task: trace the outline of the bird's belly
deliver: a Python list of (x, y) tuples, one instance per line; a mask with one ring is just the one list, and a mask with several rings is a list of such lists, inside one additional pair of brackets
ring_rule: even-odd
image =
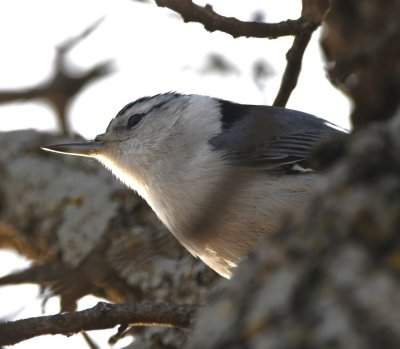
[(296, 176), (297, 181), (293, 181), (293, 178), (281, 178), (279, 182), (275, 182), (271, 185), (266, 180), (260, 183), (253, 181), (222, 191), (218, 186), (200, 201), (193, 197), (186, 199), (182, 196), (178, 198), (169, 197), (167, 201), (162, 198), (149, 198), (148, 201), (161, 220), (175, 236), (193, 255), (197, 256), (218, 273), (225, 277), (230, 278), (233, 270), (259, 242), (262, 237), (269, 236), (278, 231), (282, 216), (295, 208), (298, 214), (308, 201), (315, 182), (313, 173)]

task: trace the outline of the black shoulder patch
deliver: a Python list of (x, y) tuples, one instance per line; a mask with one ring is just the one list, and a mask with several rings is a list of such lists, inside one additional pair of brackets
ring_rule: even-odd
[(233, 126), (236, 122), (240, 120), (245, 116), (246, 106), (232, 102), (223, 100), (219, 100), (220, 104), (220, 109), (222, 117), (221, 122), (222, 120), (222, 127), (224, 130), (228, 129)]

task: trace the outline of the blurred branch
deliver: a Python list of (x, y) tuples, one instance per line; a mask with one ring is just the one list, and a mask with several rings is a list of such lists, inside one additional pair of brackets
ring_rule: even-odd
[(108, 75), (111, 71), (110, 62), (104, 62), (97, 65), (87, 71), (80, 74), (72, 73), (68, 67), (66, 60), (66, 56), (72, 48), (73, 48), (96, 29), (102, 20), (102, 18), (90, 26), (77, 36), (67, 40), (57, 48), (53, 74), (48, 80), (35, 87), (22, 89), (14, 91), (6, 90), (0, 90), (0, 103), (7, 103), (16, 101), (36, 99), (43, 99), (53, 108), (56, 113), (59, 125), (64, 135), (70, 134), (70, 128), (67, 115), (68, 107), (70, 103), (81, 91), (88, 83)]
[(324, 24), (324, 34), (321, 39), (321, 44), (325, 58), (329, 64), (328, 77), (334, 86), (338, 88), (348, 96), (352, 101), (351, 119), (354, 130), (366, 127), (371, 123), (390, 119), (400, 105), (400, 76), (399, 72), (400, 52), (400, 27), (399, 23), (400, 9), (400, 2), (396, 0), (388, 0), (382, 8), (382, 3), (371, 0), (360, 1), (352, 0), (337, 0), (332, 3), (332, 9)]
[(42, 335), (51, 334), (58, 334), (69, 335), (83, 331), (96, 330), (110, 328), (120, 324), (135, 326), (158, 326), (177, 327), (185, 329), (189, 327), (197, 310), (197, 306), (182, 304), (181, 305), (168, 303), (150, 303), (146, 302), (131, 304), (112, 304), (100, 302), (94, 307), (83, 311), (31, 318), (10, 322), (0, 323), (0, 345), (11, 345), (27, 339)]
[(367, 62), (375, 59), (386, 51), (394, 51), (400, 47), (400, 23), (394, 23), (388, 27), (388, 28), (375, 38), (366, 43), (361, 47), (339, 58), (335, 61), (333, 67), (329, 71), (332, 83), (336, 85), (343, 84), (354, 69), (367, 63)]
[(212, 32), (217, 31), (221, 31), (231, 35), (235, 38), (244, 36), (247, 37), (267, 38), (272, 39), (284, 36), (301, 34), (310, 30), (310, 27), (314, 27), (314, 23), (306, 21), (302, 16), (296, 20), (288, 20), (277, 23), (266, 23), (242, 21), (232, 17), (226, 17), (219, 14), (214, 11), (211, 5), (208, 4), (203, 7), (193, 3), (191, 0), (155, 0), (156, 4), (161, 7), (166, 7), (180, 14), (185, 22), (197, 22), (202, 24), (206, 30)]
[(204, 67), (200, 71), (201, 74), (217, 73), (218, 74), (233, 74), (240, 75), (239, 69), (235, 65), (235, 64), (222, 55), (217, 53), (210, 53), (206, 58), (207, 61)]
[(89, 349), (100, 349), (100, 348), (97, 344), (86, 332), (82, 332), (81, 334), (83, 338), (87, 345), (88, 345)]
[[(59, 45), (57, 49), (61, 54), (57, 58), (61, 59), (66, 58), (62, 55), (67, 53), (72, 49), (84, 39), (86, 38), (100, 25), (104, 18), (100, 18), (76, 36), (66, 40), (63, 44)], [(65, 64), (65, 61), (60, 62), (60, 64), (63, 65)]]

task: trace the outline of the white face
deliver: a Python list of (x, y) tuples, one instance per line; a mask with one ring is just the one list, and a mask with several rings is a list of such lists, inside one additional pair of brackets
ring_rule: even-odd
[(179, 170), (184, 169), (187, 164), (207, 147), (209, 138), (220, 132), (219, 111), (218, 103), (213, 99), (208, 97), (168, 93), (161, 95), (142, 98), (124, 107), (110, 123), (105, 133), (96, 137), (96, 140), (104, 141), (106, 145), (102, 152), (94, 157), (100, 161), (125, 183), (145, 197), (152, 180), (157, 176), (164, 177), (168, 174), (179, 176)]
[[(125, 106), (110, 123), (105, 133), (96, 137), (97, 140), (102, 140), (110, 143), (109, 151), (113, 151), (112, 158), (115, 160), (121, 156), (125, 156), (128, 154), (139, 156), (142, 154), (150, 155), (151, 149), (158, 145), (177, 121), (186, 107), (187, 101), (187, 97), (173, 94), (167, 94), (151, 97), (147, 97), (140, 99)], [(175, 99), (179, 99), (179, 103), (174, 103)], [(115, 142), (117, 147), (111, 145)], [(107, 152), (102, 155), (108, 156)]]

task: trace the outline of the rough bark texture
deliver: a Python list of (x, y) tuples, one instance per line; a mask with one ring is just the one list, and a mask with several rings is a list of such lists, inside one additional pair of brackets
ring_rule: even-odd
[[(61, 308), (65, 311), (74, 309), (76, 300), (87, 294), (93, 294), (117, 302), (140, 301), (160, 301), (196, 304), (201, 303), (218, 276), (201, 262), (193, 258), (172, 236), (163, 226), (144, 202), (132, 191), (124, 187), (98, 164), (91, 160), (51, 154), (40, 150), (40, 146), (66, 140), (62, 138), (27, 130), (0, 134), (0, 175), (0, 248), (12, 248), (35, 262), (29, 269), (0, 278), (0, 284), (34, 283), (48, 288), (61, 297)], [(166, 337), (172, 339), (164, 343), (179, 348), (185, 335), (175, 330), (166, 329), (162, 332), (175, 331), (178, 335)], [(146, 343), (151, 347), (152, 340), (146, 338)]]

